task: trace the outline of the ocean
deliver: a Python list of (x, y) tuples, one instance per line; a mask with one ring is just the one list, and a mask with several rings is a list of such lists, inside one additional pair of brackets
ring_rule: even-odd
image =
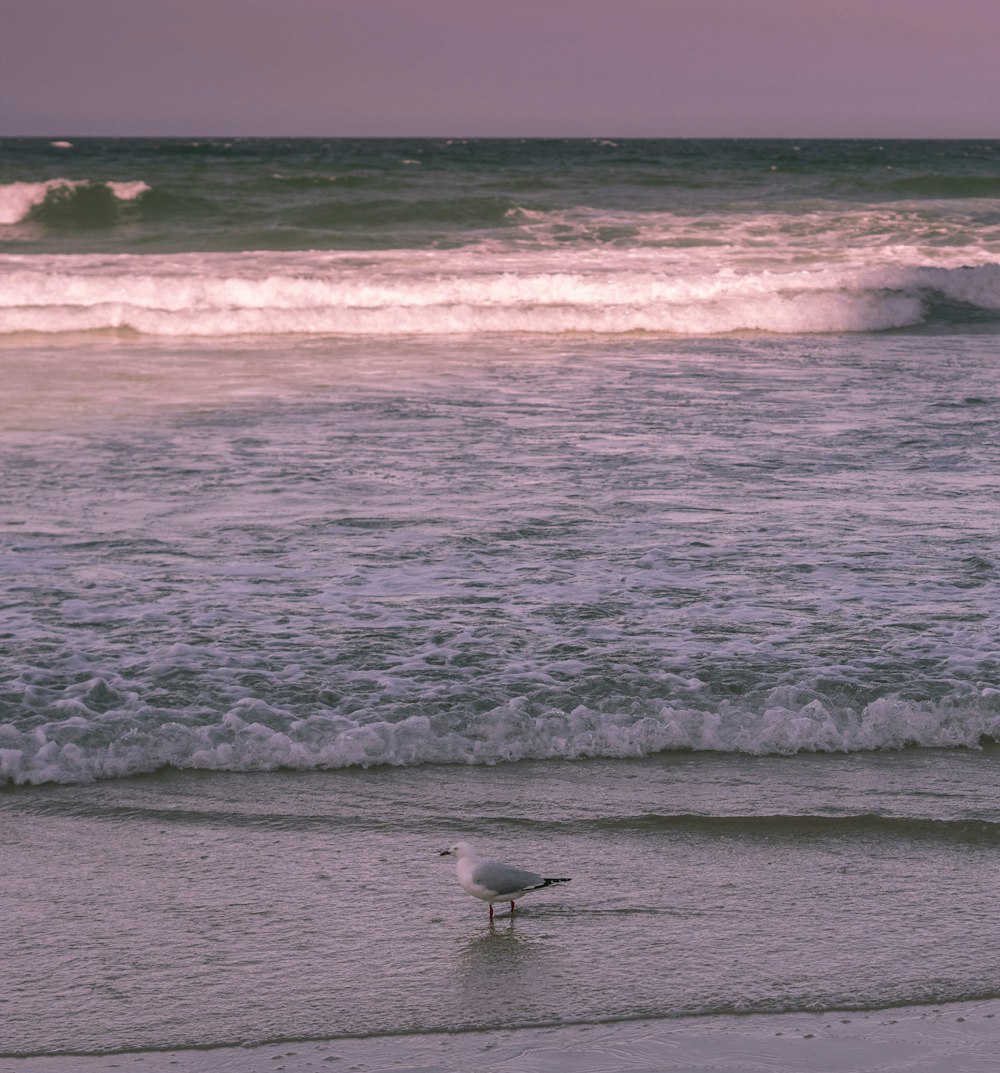
[[(808, 1013), (869, 1017), (888, 1009), (1000, 1000), (1000, 954), (989, 940), (1000, 873), (1000, 141), (24, 139), (0, 139), (0, 954), (0, 1058), (29, 1073), (62, 1056), (215, 1055), (217, 1047), (372, 1046), (409, 1038), (441, 1045), (419, 1068), (450, 1069), (447, 1048), (460, 1037), (487, 1049), (502, 1033)], [(573, 880), (488, 918), (438, 852), (463, 837), (486, 855)]]

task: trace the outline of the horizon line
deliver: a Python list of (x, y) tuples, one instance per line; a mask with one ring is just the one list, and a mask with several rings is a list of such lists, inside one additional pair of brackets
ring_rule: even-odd
[(268, 133), (240, 134), (223, 132), (209, 133), (69, 133), (58, 131), (54, 133), (0, 133), (0, 139), (33, 139), (51, 141), (67, 141), (71, 139), (147, 139), (314, 140), (349, 140), (528, 141), (558, 140), (563, 141), (860, 141), (1000, 141), (1000, 135), (871, 134), (751, 134), (513, 134), (333, 134), (329, 133), (293, 134)]

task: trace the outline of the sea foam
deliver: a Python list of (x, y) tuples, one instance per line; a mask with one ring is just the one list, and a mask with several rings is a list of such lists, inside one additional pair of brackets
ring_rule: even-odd
[(491, 333), (652, 333), (699, 335), (754, 331), (784, 334), (877, 331), (922, 324), (941, 300), (980, 312), (1000, 310), (1000, 265), (879, 267), (832, 266), (811, 270), (774, 268), (706, 271), (701, 263), (657, 271), (650, 259), (611, 255), (566, 271), (551, 252), (481, 261), (464, 252), (446, 252), (432, 258), (419, 254), (384, 255), (376, 264), (340, 253), (287, 258), (277, 254), (153, 256), (7, 257), (0, 264), (6, 283), (0, 301), (0, 333), (85, 331), (119, 329), (160, 336), (329, 335), (445, 335)]
[(681, 704), (656, 706), (640, 716), (599, 712), (583, 704), (570, 711), (528, 709), (524, 698), (514, 698), (462, 728), (444, 726), (435, 718), (418, 714), (392, 722), (378, 718), (367, 723), (330, 710), (304, 715), (250, 697), (214, 719), (167, 721), (165, 713), (145, 709), (135, 695), (118, 698), (122, 706), (97, 713), (89, 705), (103, 706), (116, 692), (102, 679), (85, 683), (79, 696), (59, 702), (64, 718), (26, 730), (0, 723), (0, 784), (74, 783), (146, 773), (165, 767), (246, 772), (285, 769), (303, 770), (444, 763), (485, 765), (526, 760), (642, 757), (666, 751), (705, 751), (751, 755), (783, 755), (869, 751), (918, 746), (928, 748), (978, 748), (983, 739), (1000, 740), (1000, 695), (983, 695), (962, 701), (919, 702), (889, 695), (853, 711), (815, 701), (791, 709), (776, 690), (774, 700), (755, 711), (730, 703), (710, 712)]

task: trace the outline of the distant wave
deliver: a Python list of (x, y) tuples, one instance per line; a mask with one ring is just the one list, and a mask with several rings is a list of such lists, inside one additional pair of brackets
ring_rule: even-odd
[[(344, 175), (318, 176), (273, 175), (248, 188), (264, 204), (247, 205), (247, 191), (231, 203), (193, 188), (154, 189), (144, 181), (106, 181), (57, 178), (41, 181), (0, 184), (0, 227), (9, 227), (29, 221), (53, 230), (114, 224), (123, 205), (140, 200), (155, 220), (185, 232), (193, 226), (203, 235), (198, 245), (204, 245), (204, 233), (222, 249), (239, 248), (244, 242), (269, 248), (267, 233), (309, 235), (391, 233), (394, 241), (403, 241), (408, 229), (426, 229), (470, 236), (480, 230), (505, 227), (516, 221), (519, 206), (508, 198), (492, 195), (413, 198), (405, 196), (358, 197), (341, 192), (370, 188), (394, 191), (400, 184), (393, 176)], [(286, 203), (282, 196), (290, 192), (312, 195)], [(324, 188), (337, 191), (324, 197)]]
[(896, 180), (888, 184), (888, 189), (894, 193), (923, 198), (961, 198), (987, 198), (994, 199), (1000, 197), (1000, 175), (945, 175), (927, 174)]
[[(444, 198), (380, 198), (359, 200), (331, 201), (322, 205), (310, 205), (288, 216), (289, 223), (306, 228), (339, 229), (375, 228), (395, 230), (409, 226), (447, 225), (469, 230), (500, 227), (517, 208), (515, 203), (504, 198), (467, 196)], [(356, 177), (353, 185), (360, 185)]]
[(56, 178), (38, 182), (18, 182), (0, 185), (0, 226), (11, 226), (32, 218), (49, 223), (74, 222), (84, 225), (111, 222), (115, 215), (117, 202), (133, 201), (150, 191), (150, 187), (143, 181), (97, 181)]
[(157, 336), (219, 337), (257, 335), (445, 335), (491, 333), (563, 333), (708, 335), (739, 332), (794, 334), (880, 331), (924, 325), (1000, 322), (1000, 263), (952, 267), (922, 265), (863, 268), (837, 265), (795, 270), (768, 268), (706, 272), (701, 265), (657, 270), (655, 259), (614, 252), (576, 264), (554, 252), (487, 257), (463, 250), (426, 253), (399, 251), (366, 258), (344, 254), (285, 256), (276, 254), (153, 256), (42, 257), (1, 259), (0, 334), (122, 330)]

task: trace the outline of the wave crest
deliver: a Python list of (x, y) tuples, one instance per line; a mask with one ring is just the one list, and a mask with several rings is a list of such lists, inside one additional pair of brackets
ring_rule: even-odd
[(149, 191), (150, 187), (143, 181), (98, 181), (55, 178), (39, 182), (18, 182), (0, 185), (0, 225), (14, 226), (31, 218), (47, 223), (76, 223), (82, 225), (106, 224), (114, 221), (117, 214), (117, 203), (133, 201)]
[(173, 258), (117, 256), (10, 259), (0, 304), (0, 333), (126, 329), (149, 335), (218, 337), (248, 335), (442, 335), (492, 333), (561, 333), (707, 335), (753, 331), (783, 334), (883, 331), (931, 323), (956, 323), (992, 317), (1000, 310), (1000, 264), (958, 267), (916, 266), (860, 270), (829, 267), (814, 270), (680, 271), (658, 269), (654, 260), (608, 256), (571, 271), (562, 270), (554, 254), (483, 260), (464, 251), (445, 251), (434, 257), (399, 252), (368, 261), (348, 255), (312, 255), (312, 260), (271, 254)]
[(189, 723), (135, 707), (135, 697), (116, 699), (108, 684), (100, 679), (88, 683), (82, 696), (60, 702), (65, 718), (27, 730), (0, 724), (0, 784), (74, 783), (146, 773), (165, 767), (230, 771), (302, 770), (431, 764), (493, 764), (526, 760), (567, 760), (598, 757), (637, 758), (667, 751), (704, 751), (756, 755), (855, 752), (905, 748), (978, 748), (983, 740), (1000, 740), (1000, 712), (990, 698), (965, 702), (914, 702), (892, 697), (879, 699), (858, 712), (835, 711), (816, 701), (796, 710), (774, 706), (755, 713), (732, 706), (714, 712), (667, 706), (638, 717), (599, 712), (583, 705), (568, 712), (528, 713), (522, 698), (512, 700), (471, 723), (455, 726), (440, 718), (416, 714), (397, 722), (356, 720), (329, 710), (304, 717), (253, 698), (241, 702), (214, 722)]

